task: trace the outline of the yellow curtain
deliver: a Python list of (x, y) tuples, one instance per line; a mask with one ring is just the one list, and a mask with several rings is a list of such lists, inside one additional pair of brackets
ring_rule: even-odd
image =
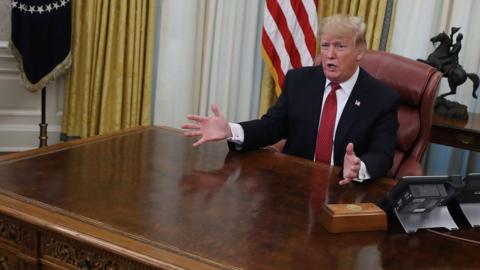
[(140, 125), (149, 125), (151, 116), (151, 97), (153, 58), (154, 20), (155, 0), (101, 0), (99, 1), (72, 1), (73, 7), (73, 20), (72, 41), (73, 63), (67, 78), (64, 103), (64, 113), (62, 123), (62, 139), (66, 140), (74, 138), (90, 136)]
[[(319, 23), (322, 18), (336, 14), (348, 14), (362, 17), (367, 25), (366, 38), (368, 49), (379, 50), (385, 16), (387, 12), (388, 1), (393, 3), (392, 7), (391, 14), (395, 14), (395, 8), (397, 0), (319, 0), (317, 8)], [(275, 85), (274, 81), (267, 69), (265, 69), (262, 80), (260, 107), (259, 114), (263, 115), (276, 100)], [(390, 24), (387, 47), (388, 48), (393, 25), (393, 15)], [(319, 50), (318, 41), (317, 43), (317, 53)]]

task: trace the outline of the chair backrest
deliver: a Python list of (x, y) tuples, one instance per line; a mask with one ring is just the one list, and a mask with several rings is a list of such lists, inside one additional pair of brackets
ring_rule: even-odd
[(395, 152), (394, 163), (388, 175), (391, 177), (399, 178), (399, 169), (404, 161), (410, 158), (419, 162), (423, 155), (429, 142), (429, 138), (431, 129), (434, 102), (442, 75), (438, 70), (426, 64), (391, 53), (379, 51), (367, 51), (361, 61), (359, 65), (371, 75), (397, 91), (401, 96), (401, 103), (398, 114), (399, 127), (397, 135), (397, 147)]

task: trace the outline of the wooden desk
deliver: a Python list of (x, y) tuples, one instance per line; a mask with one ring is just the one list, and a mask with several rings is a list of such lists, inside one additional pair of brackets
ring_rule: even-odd
[[(10, 269), (258, 269), (471, 269), (480, 266), (480, 247), (460, 241), (448, 239), (427, 231), (406, 235), (395, 221), (390, 222), (388, 232), (374, 232), (329, 234), (317, 223), (318, 209), (325, 201), (333, 203), (377, 202), (394, 183), (392, 179), (381, 179), (374, 183), (352, 184), (341, 187), (337, 184), (339, 169), (301, 159), (264, 151), (259, 151), (241, 154), (229, 153), (225, 143), (211, 143), (198, 148), (191, 148), (192, 141), (171, 130), (160, 128), (145, 128), (41, 149), (0, 158), (0, 264)], [(480, 240), (480, 232), (464, 228), (459, 232), (452, 234)]]
[(448, 118), (437, 115), (434, 115), (430, 139), (431, 142), (474, 151), (480, 151), (480, 114), (474, 113), (469, 113), (469, 118), (467, 121)]

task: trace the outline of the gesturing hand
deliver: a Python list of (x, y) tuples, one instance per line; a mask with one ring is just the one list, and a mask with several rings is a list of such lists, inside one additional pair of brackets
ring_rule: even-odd
[(344, 157), (343, 170), (343, 178), (345, 179), (340, 180), (339, 184), (344, 185), (350, 183), (353, 179), (358, 177), (360, 169), (361, 163), (360, 159), (356, 156), (353, 149), (354, 147), (353, 143), (349, 143), (346, 148), (346, 152)]
[(186, 124), (180, 126), (184, 129), (188, 129), (190, 131), (185, 131), (184, 135), (188, 137), (200, 136), (202, 137), (193, 144), (194, 148), (195, 147), (209, 141), (216, 141), (225, 139), (231, 136), (231, 131), (227, 121), (225, 120), (224, 115), (220, 113), (216, 104), (211, 104), (211, 110), (214, 115), (208, 117), (204, 116), (196, 115), (187, 115), (187, 119), (194, 121), (196, 123)]

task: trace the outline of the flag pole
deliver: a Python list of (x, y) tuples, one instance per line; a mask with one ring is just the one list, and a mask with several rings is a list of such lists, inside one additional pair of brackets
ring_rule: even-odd
[(48, 138), (47, 133), (47, 128), (48, 124), (46, 122), (46, 87), (43, 87), (41, 91), (41, 123), (39, 124), (40, 128), (39, 144), (39, 148), (47, 146), (47, 142)]

